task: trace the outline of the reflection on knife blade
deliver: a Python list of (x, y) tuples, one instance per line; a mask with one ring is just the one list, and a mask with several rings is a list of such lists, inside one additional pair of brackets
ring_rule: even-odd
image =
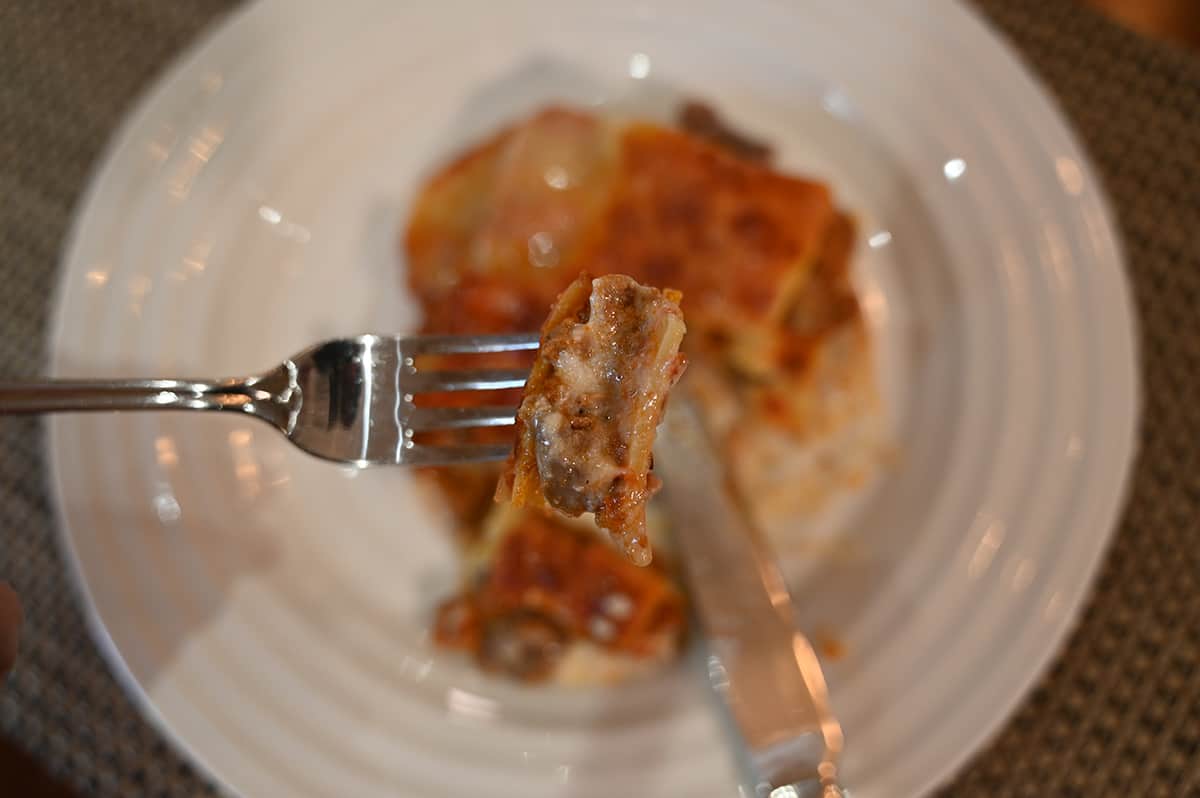
[(829, 708), (826, 685), (815, 652), (807, 639), (795, 628), (790, 595), (769, 548), (740, 505), (695, 410), (684, 393), (677, 388), (655, 449), (655, 468), (664, 480), (664, 496), (669, 508), (692, 598), (706, 637), (710, 677), (714, 688), (725, 702), (742, 737), (758, 782), (757, 793), (772, 798), (838, 796), (837, 766), (843, 743), (841, 728)]

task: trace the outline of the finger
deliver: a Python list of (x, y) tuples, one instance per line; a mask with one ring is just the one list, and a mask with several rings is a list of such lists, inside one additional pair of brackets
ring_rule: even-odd
[(16, 594), (7, 583), (0, 582), (0, 677), (13, 667), (17, 652), (19, 633), (23, 615), (20, 602)]

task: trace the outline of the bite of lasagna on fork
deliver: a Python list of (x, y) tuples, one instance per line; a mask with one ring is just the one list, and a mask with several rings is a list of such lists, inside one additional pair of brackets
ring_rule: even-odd
[(653, 440), (670, 390), (685, 369), (685, 357), (679, 350), (685, 331), (679, 292), (642, 286), (628, 276), (613, 274), (593, 279), (584, 274), (567, 287), (558, 298), (542, 328), (541, 345), (524, 392), (516, 420), (516, 444), (497, 487), (497, 500), (509, 500), (516, 506), (550, 507), (571, 517), (591, 511), (598, 526), (609, 531), (633, 563), (647, 565), (652, 556), (646, 532), (646, 503), (658, 485), (651, 473)]

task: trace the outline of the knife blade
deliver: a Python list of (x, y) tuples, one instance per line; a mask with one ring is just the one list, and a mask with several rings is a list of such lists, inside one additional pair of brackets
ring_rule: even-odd
[(839, 759), (843, 746), (842, 731), (830, 708), (825, 680), (813, 647), (795, 625), (791, 597), (773, 555), (760, 531), (751, 523), (691, 400), (677, 388), (656, 443), (654, 468), (664, 481), (663, 493), (695, 610), (703, 629), (712, 686), (723, 701), (740, 733), (761, 796), (776, 798), (832, 798), (843, 795), (837, 784)]

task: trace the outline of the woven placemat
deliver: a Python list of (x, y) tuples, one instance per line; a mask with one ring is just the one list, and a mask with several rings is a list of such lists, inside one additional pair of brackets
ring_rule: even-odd
[[(1067, 0), (979, 0), (979, 5), (1041, 76), (1074, 124), (1108, 188), (1124, 239), (1141, 323), (1145, 405), (1141, 455), (1130, 504), (1092, 600), (1061, 658), (999, 737), (967, 767), (945, 794), (956, 796), (1200, 796), (1200, 406), (1192, 397), (1200, 384), (1200, 58), (1135, 36)], [(38, 370), (55, 271), (72, 210), (107, 138), (140, 90), (196, 33), (234, 4), (226, 0), (37, 0), (0, 0), (0, 375), (27, 375)], [(215, 793), (145, 722), (114, 681), (88, 636), (54, 543), (39, 427), (32, 419), (0, 419), (0, 578), (12, 581), (26, 602), (27, 618), (20, 664), (0, 693), (0, 730), (82, 793), (101, 796), (195, 796)]]

